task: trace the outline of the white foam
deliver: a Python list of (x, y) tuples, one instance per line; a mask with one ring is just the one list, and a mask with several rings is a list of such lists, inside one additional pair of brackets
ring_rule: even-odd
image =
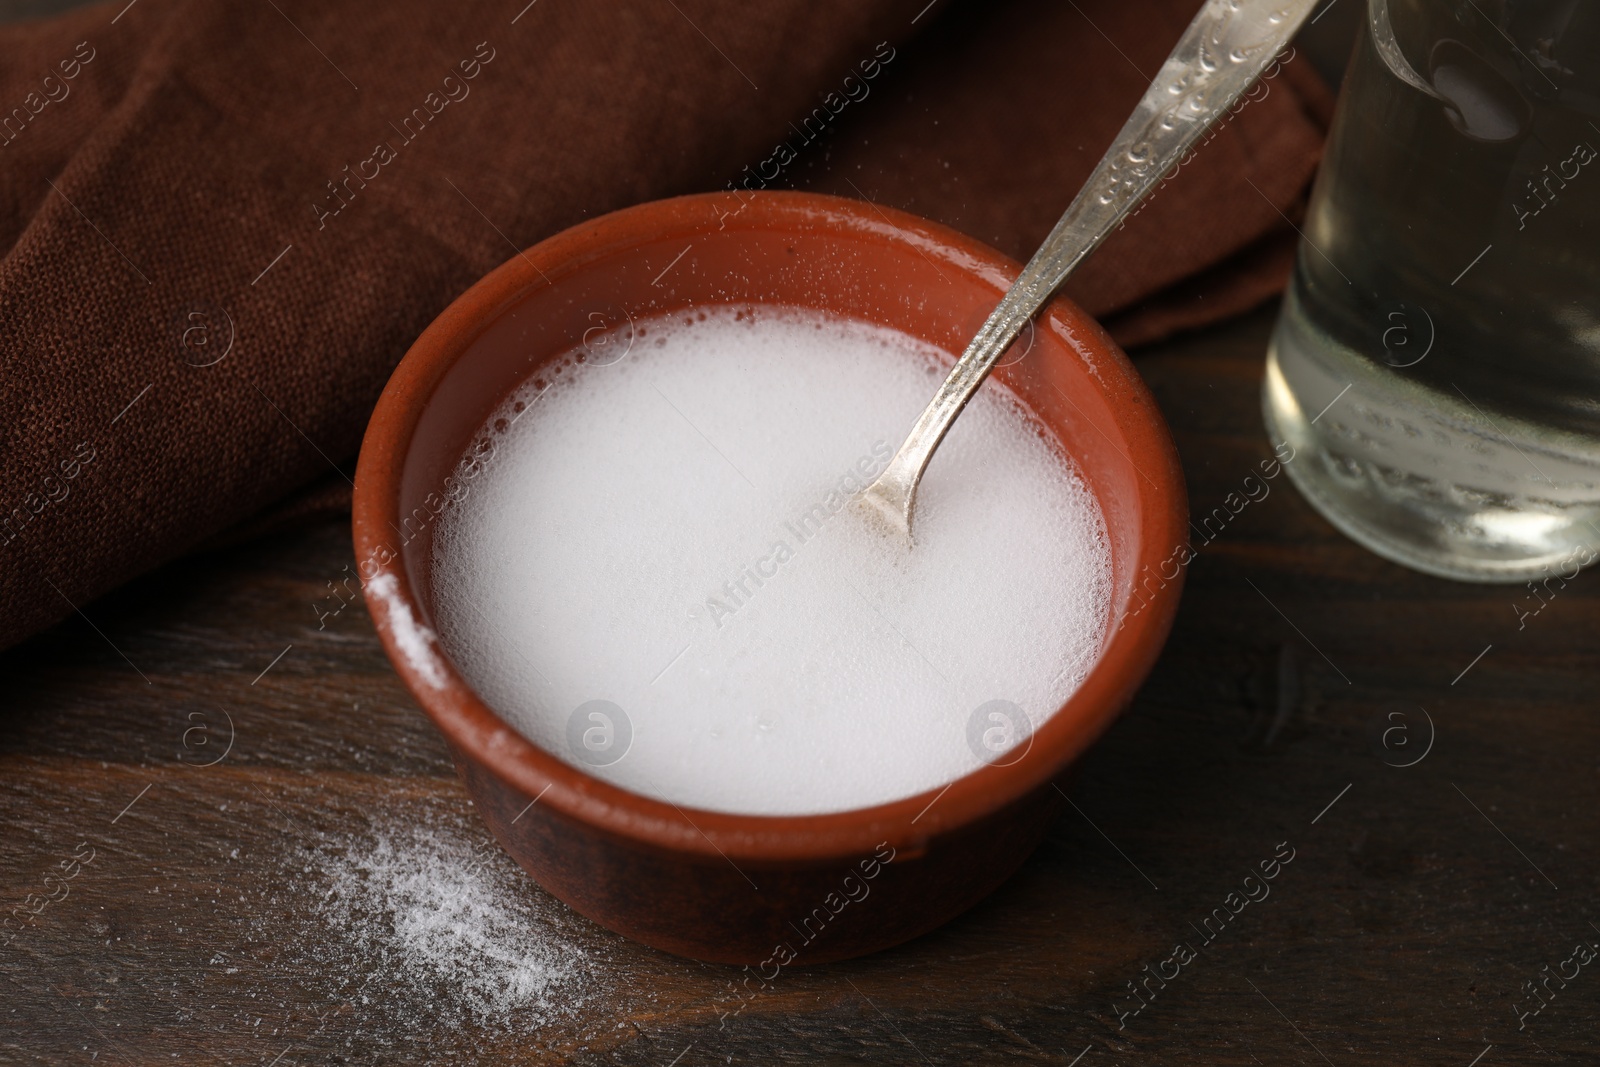
[[(934, 457), (919, 492), (915, 548), (907, 553), (872, 530), (844, 500), (879, 471), (943, 378), (951, 358), (900, 332), (802, 311), (717, 310), (636, 325), (629, 355), (607, 367), (571, 361), (553, 379), (530, 382), (487, 426), (496, 448), (466, 495), (444, 511), (434, 553), (435, 616), (444, 648), (483, 697), (532, 742), (606, 780), (687, 807), (746, 813), (804, 814), (864, 807), (930, 790), (981, 766), (968, 731), (977, 709), (995, 699), (1012, 702), (1035, 728), (1065, 701), (1093, 663), (1105, 632), (1110, 569), (1103, 517), (1083, 482), (1004, 387), (986, 382)], [(976, 735), (1013, 742), (985, 712)]]

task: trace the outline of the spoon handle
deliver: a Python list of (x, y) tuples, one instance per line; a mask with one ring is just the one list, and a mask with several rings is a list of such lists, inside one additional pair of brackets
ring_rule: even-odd
[(865, 499), (908, 534), (915, 492), (924, 469), (943, 437), (1004, 351), (1074, 269), (1108, 236), (1278, 55), (1317, 0), (1206, 0), (1117, 137), (1054, 228), (978, 332), (883, 473), (865, 492)]

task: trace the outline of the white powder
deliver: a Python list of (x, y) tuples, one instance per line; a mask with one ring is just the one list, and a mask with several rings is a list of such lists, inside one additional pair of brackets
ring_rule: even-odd
[[(919, 491), (915, 548), (908, 553), (873, 531), (845, 500), (879, 472), (944, 376), (951, 358), (902, 333), (803, 311), (722, 310), (636, 325), (627, 357), (604, 367), (572, 359), (548, 382), (532, 381), (488, 425), (495, 452), (462, 500), (445, 509), (435, 550), (436, 619), (444, 647), (487, 701), (536, 744), (604, 779), (685, 806), (746, 813), (803, 814), (873, 805), (941, 786), (1018, 741), (1062, 704), (1093, 664), (1105, 633), (1110, 568), (1102, 516), (1079, 476), (1002, 386), (986, 383), (936, 454)], [(992, 700), (1021, 708), (1013, 729), (993, 713)]]
[(444, 672), (436, 653), (437, 635), (416, 618), (409, 603), (399, 596), (397, 579), (390, 573), (380, 573), (369, 579), (364, 588), (366, 593), (381, 600), (387, 608), (391, 630), (408, 664), (434, 689), (442, 688), (444, 684)]
[(517, 1020), (538, 1022), (554, 1009), (570, 1007), (580, 996), (589, 967), (581, 952), (557, 930), (551, 916), (540, 912), (541, 894), (497, 847), (478, 849), (461, 826), (442, 827), (396, 820), (376, 828), (372, 835), (325, 842), (313, 855), (311, 871), (321, 876), (324, 892), (319, 912), (323, 925), (335, 935), (327, 944), (325, 966), (360, 987), (342, 990), (362, 1015), (377, 1010), (404, 1027), (421, 1015), (433, 1023), (505, 1024)]

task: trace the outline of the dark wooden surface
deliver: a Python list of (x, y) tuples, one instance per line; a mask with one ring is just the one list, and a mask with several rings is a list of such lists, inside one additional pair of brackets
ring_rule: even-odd
[[(359, 601), (317, 627), (352, 550), (342, 522), (183, 561), (88, 607), (81, 617), (0, 656), (0, 911), (27, 921), (0, 953), (0, 1062), (277, 1064), (464, 1060), (695, 1065), (721, 1063), (1391, 1064), (1489, 1067), (1600, 1060), (1600, 965), (1587, 966), (1520, 1029), (1516, 1010), (1537, 1004), (1523, 987), (1600, 937), (1594, 894), (1600, 809), (1596, 579), (1581, 575), (1518, 629), (1527, 589), (1445, 583), (1386, 564), (1337, 535), (1279, 478), (1198, 555), (1171, 643), (1132, 709), (1082, 763), (1069, 811), (1024, 870), (985, 903), (931, 936), (867, 959), (791, 973), (722, 1027), (715, 1012), (731, 973), (643, 949), (577, 918), (511, 869), (474, 818), (439, 739), (390, 671)], [(581, 1002), (479, 1019), (456, 1010), (454, 989), (399, 988), (376, 957), (349, 950), (316, 919), (324, 889), (301, 861), (305, 849), (393, 818), (432, 822), (484, 849), (533, 918), (587, 953)], [(1198, 516), (1222, 504), (1267, 455), (1256, 399), (1270, 310), (1137, 357), (1175, 430)], [(1283, 841), (1295, 850), (1264, 901), (1250, 905), (1122, 1030), (1115, 1011), (1136, 1006), (1125, 984), (1166, 958)], [(95, 852), (68, 883), (46, 878), (83, 845)], [(232, 750), (209, 768), (225, 737), (224, 712), (235, 726)]]

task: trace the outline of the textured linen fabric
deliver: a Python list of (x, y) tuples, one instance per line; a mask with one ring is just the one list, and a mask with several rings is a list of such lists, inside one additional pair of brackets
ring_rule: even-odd
[[(9, 646), (133, 576), (234, 531), (348, 505), (347, 469), (381, 387), (411, 341), (453, 297), (514, 252), (583, 219), (644, 200), (724, 187), (783, 141), (800, 146), (771, 187), (797, 186), (874, 199), (945, 221), (1024, 259), (1071, 197), (1193, 12), (1193, 0), (1042, 2), (787, 0), (550, 0), (443, 4), (292, 0), (117, 0), (0, 33), (0, 362), (0, 647)], [(1293, 218), (1320, 154), (1326, 91), (1292, 61), (1076, 277), (1069, 292), (1131, 343), (1208, 321), (1258, 302), (1282, 285)], [(853, 75), (853, 99), (821, 135), (803, 143), (795, 124)]]

